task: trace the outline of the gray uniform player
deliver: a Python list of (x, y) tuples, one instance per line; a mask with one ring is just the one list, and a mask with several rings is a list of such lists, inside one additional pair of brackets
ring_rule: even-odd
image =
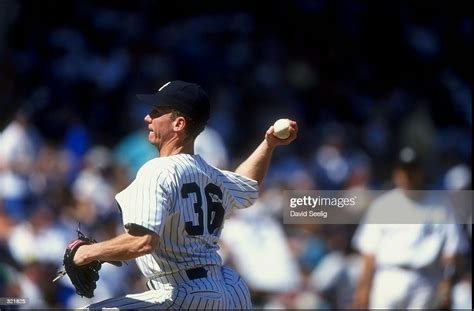
[(249, 291), (246, 285), (236, 272), (227, 267), (223, 267), (217, 244), (226, 215), (234, 208), (246, 208), (253, 204), (258, 195), (258, 185), (266, 175), (274, 147), (288, 144), (297, 137), (297, 122), (291, 121), (289, 139), (279, 139), (273, 136), (273, 126), (268, 129), (262, 142), (248, 158), (233, 172), (223, 171), (209, 165), (198, 155), (194, 154), (194, 140), (204, 127), (209, 117), (210, 110), (208, 97), (199, 85), (180, 81), (174, 81), (166, 83), (156, 94), (139, 95), (139, 99), (153, 105), (154, 109), (144, 118), (149, 130), (148, 140), (160, 150), (160, 157), (149, 161), (140, 168), (134, 181), (124, 190), (115, 196), (121, 212), (126, 232), (110, 240), (90, 245), (80, 246), (73, 260), (78, 265), (86, 264), (94, 260), (106, 261), (135, 259), (142, 273), (148, 280), (148, 291), (107, 300), (89, 306), (90, 309), (103, 308), (128, 308), (215, 309), (232, 308), (243, 309), (251, 307)]
[[(412, 148), (404, 148), (400, 153), (393, 174), (393, 180), (397, 187), (376, 199), (369, 208), (366, 220), (358, 228), (353, 239), (354, 248), (360, 251), (363, 256), (363, 267), (361, 277), (354, 296), (354, 307), (364, 309), (369, 308), (394, 310), (399, 309), (443, 309), (449, 307), (449, 298), (458, 256), (468, 251), (468, 245), (459, 225), (453, 223), (451, 209), (438, 193), (430, 191), (412, 191), (425, 188), (424, 172), (421, 160)], [(419, 223), (392, 224), (379, 223), (381, 216), (395, 209), (399, 213), (414, 219)], [(441, 214), (445, 223), (433, 222), (432, 216)]]

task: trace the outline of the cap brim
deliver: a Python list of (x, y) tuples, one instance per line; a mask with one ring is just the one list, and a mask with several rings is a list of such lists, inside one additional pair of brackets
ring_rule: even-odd
[(170, 106), (168, 102), (167, 104), (163, 99), (162, 96), (157, 95), (159, 94), (137, 94), (136, 96), (138, 100), (139, 100), (149, 105), (154, 106), (163, 107)]

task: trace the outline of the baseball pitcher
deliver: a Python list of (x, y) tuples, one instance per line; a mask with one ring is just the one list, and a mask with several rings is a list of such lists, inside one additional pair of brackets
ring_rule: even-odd
[(199, 155), (194, 154), (194, 141), (209, 119), (210, 107), (208, 96), (199, 85), (181, 81), (174, 81), (164, 84), (156, 94), (138, 95), (139, 99), (151, 105), (153, 109), (145, 118), (150, 143), (159, 149), (160, 157), (149, 161), (140, 168), (134, 181), (125, 189), (116, 195), (117, 204), (122, 216), (125, 233), (110, 240), (97, 243), (89, 241), (73, 241), (69, 246), (65, 256), (66, 273), (70, 276), (79, 294), (92, 296), (101, 263), (135, 259), (140, 270), (147, 279), (147, 292), (109, 299), (89, 306), (90, 309), (111, 308), (137, 309), (142, 308), (201, 309), (246, 309), (252, 307), (248, 287), (237, 273), (222, 264), (217, 244), (226, 216), (232, 209), (249, 207), (257, 199), (259, 186), (267, 172), (274, 148), (279, 145), (287, 145), (295, 139), (298, 131), (296, 122), (290, 120), (288, 130), (289, 136), (284, 139), (275, 137), (273, 126), (268, 129), (262, 142), (248, 158), (233, 172), (220, 170), (207, 164)]

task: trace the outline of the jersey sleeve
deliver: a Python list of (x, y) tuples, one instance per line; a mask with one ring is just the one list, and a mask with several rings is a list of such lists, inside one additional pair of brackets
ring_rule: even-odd
[(225, 178), (224, 184), (230, 193), (233, 204), (233, 207), (240, 209), (249, 207), (255, 202), (258, 197), (258, 191), (259, 189), (257, 181), (251, 179), (235, 173), (228, 171), (222, 171)]
[(356, 231), (352, 240), (353, 247), (361, 253), (367, 255), (374, 255), (378, 248), (382, 233), (381, 226), (380, 224), (368, 224), (364, 223), (360, 224)]
[(170, 199), (170, 195), (166, 180), (166, 171), (161, 171), (157, 173), (147, 172), (139, 173), (134, 181), (123, 191), (116, 195), (116, 199), (122, 212), (123, 223), (125, 228), (135, 225), (143, 227), (160, 235), (163, 226), (169, 213)]
[(352, 241), (352, 247), (362, 254), (369, 255), (374, 255), (379, 245), (381, 238), (382, 232), (380, 223), (377, 225), (376, 216), (374, 216), (380, 207), (379, 200), (376, 199), (368, 208), (362, 220), (354, 234)]

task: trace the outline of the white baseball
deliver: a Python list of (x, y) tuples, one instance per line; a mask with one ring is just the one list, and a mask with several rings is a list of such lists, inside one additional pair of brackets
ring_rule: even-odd
[(278, 119), (274, 124), (274, 130), (273, 135), (280, 139), (286, 139), (288, 138), (290, 134), (289, 132), (290, 124), (290, 120), (288, 119)]

